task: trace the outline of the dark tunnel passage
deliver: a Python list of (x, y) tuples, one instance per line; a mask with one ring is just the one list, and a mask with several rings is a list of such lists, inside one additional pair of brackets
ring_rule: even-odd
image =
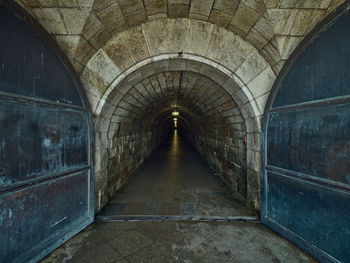
[(108, 159), (106, 157), (108, 197), (112, 197), (119, 188), (126, 183), (132, 174), (155, 149), (165, 140), (172, 136), (175, 128), (184, 140), (191, 145), (216, 172), (231, 190), (234, 197), (245, 204), (247, 200), (247, 163), (246, 159), (247, 149), (244, 139), (247, 133), (244, 119), (240, 110), (230, 94), (215, 81), (201, 74), (190, 71), (167, 71), (154, 74), (132, 85), (117, 103), (112, 102), (115, 106), (111, 115), (108, 132)]
[(167, 128), (165, 137), (155, 150), (136, 171), (127, 184), (118, 191), (98, 217), (99, 220), (107, 222), (111, 220), (126, 220), (135, 216), (149, 216), (146, 218), (159, 218), (159, 216), (176, 216), (184, 218), (191, 216), (198, 217), (209, 220), (217, 219), (228, 220), (239, 217), (251, 217), (256, 215), (256, 213), (234, 198), (232, 191), (198, 154), (194, 149), (186, 140), (185, 135), (179, 125), (179, 129), (174, 129), (174, 123), (169, 121)]

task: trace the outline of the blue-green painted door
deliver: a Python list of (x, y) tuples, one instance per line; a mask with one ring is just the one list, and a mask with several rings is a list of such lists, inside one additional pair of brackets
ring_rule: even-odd
[(10, 10), (15, 5), (4, 5), (0, 0), (0, 262), (35, 262), (44, 256), (92, 222), (94, 217), (93, 200), (93, 180), (91, 156), (92, 134), (91, 116), (88, 105), (79, 90), (79, 83), (71, 74), (66, 65), (46, 41), (25, 21), (28, 17)]
[(262, 169), (262, 195), (261, 216), (262, 222), (288, 238), (322, 262), (350, 262), (350, 29), (350, 15), (345, 4), (340, 12), (332, 18), (321, 28), (315, 30), (293, 55), (276, 82), (266, 109), (262, 131), (263, 164)]

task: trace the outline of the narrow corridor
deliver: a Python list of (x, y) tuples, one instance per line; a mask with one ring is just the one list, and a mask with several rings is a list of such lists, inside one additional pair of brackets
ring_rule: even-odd
[(121, 189), (111, 200), (109, 204), (102, 212), (102, 216), (121, 215), (167, 215), (186, 216), (190, 215), (197, 216), (256, 216), (256, 213), (239, 202), (233, 199), (230, 189), (226, 186), (222, 180), (181, 136), (175, 130), (173, 136), (170, 136), (145, 162), (136, 172), (128, 184)]
[[(172, 262), (316, 262), (291, 243), (267, 228), (257, 221), (245, 222), (225, 222), (221, 221), (201, 222), (191, 220), (145, 221), (141, 219), (121, 222), (96, 222), (67, 242), (44, 259), (41, 263), (67, 262)], [(249, 216), (253, 218), (258, 214), (232, 198), (229, 188), (223, 182), (192, 148), (176, 133), (161, 145), (136, 172), (127, 185), (114, 197), (103, 211), (99, 218), (127, 218), (133, 215), (154, 216), (160, 215), (189, 216), (216, 216)]]

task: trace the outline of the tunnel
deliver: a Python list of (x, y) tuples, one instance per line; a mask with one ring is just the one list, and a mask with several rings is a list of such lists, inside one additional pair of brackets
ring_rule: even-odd
[(349, 23), (349, 2), (340, 0), (304, 1), (269, 0), (75, 0), (1, 0), (0, 8), (0, 262), (273, 262), (348, 262), (350, 258), (350, 216), (349, 211), (350, 177), (349, 140), (350, 124)]
[[(229, 92), (214, 80), (196, 72), (193, 64), (200, 67), (201, 63), (190, 61), (186, 69), (184, 65), (188, 62), (182, 58), (177, 58), (170, 63), (174, 63), (173, 71), (164, 71), (159, 65), (160, 72), (149, 71), (150, 77), (143, 73), (141, 79), (135, 78), (129, 80), (126, 88), (121, 81), (119, 90), (123, 90), (124, 96), (110, 94), (110, 100), (105, 103), (113, 104), (113, 112), (107, 104), (107, 109), (103, 108), (101, 114), (106, 118), (105, 110), (109, 112), (107, 126), (100, 129), (105, 129), (108, 134), (107, 148), (103, 147), (103, 151), (108, 155), (101, 163), (101, 169), (107, 169), (107, 186), (110, 197), (116, 191), (116, 187), (123, 185), (124, 181), (149, 155), (174, 129), (174, 118), (176, 118), (178, 131), (225, 179), (240, 199), (245, 201), (247, 197), (247, 156), (247, 147), (244, 143), (244, 137), (248, 134), (246, 129), (245, 120), (239, 108)], [(258, 189), (251, 189), (250, 196), (256, 193)], [(249, 137), (254, 137), (254, 131), (250, 131)], [(177, 112), (179, 116), (173, 117), (172, 112)], [(253, 183), (256, 178), (252, 178), (249, 185)], [(159, 63), (169, 63), (162, 59)], [(139, 70), (148, 72), (144, 67)], [(224, 77), (223, 73), (215, 73)], [(216, 70), (208, 67), (208, 70)]]

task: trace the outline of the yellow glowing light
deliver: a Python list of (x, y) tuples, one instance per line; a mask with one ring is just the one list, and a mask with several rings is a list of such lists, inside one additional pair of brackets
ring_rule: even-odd
[(172, 114), (172, 116), (179, 116), (179, 112), (177, 111), (173, 111)]
[(179, 120), (175, 117), (175, 118), (172, 119), (175, 121)]

